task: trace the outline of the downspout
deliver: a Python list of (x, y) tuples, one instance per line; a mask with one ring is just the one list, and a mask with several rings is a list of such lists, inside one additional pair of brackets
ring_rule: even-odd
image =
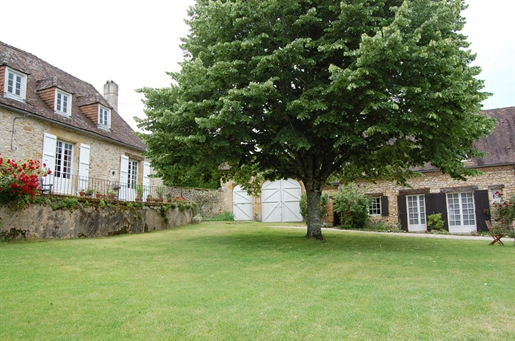
[(14, 147), (14, 135), (16, 131), (15, 130), (15, 123), (17, 119), (21, 119), (26, 120), (27, 116), (26, 112), (23, 117), (15, 117), (13, 120), (12, 124), (11, 139), (11, 151), (16, 151), (17, 149), (18, 148)]

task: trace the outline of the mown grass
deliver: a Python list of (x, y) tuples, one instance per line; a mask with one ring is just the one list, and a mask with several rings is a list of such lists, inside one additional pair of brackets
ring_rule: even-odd
[(269, 224), (229, 222), (212, 222), (146, 234), (91, 239), (0, 243), (0, 340), (508, 340), (515, 335), (515, 301), (513, 297), (515, 248), (490, 246), (484, 240), (478, 241), (415, 238), (361, 233), (325, 232), (325, 241), (306, 240), (304, 229), (274, 228)]

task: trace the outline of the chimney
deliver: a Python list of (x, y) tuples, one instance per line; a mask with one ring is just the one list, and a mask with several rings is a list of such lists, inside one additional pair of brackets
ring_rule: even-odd
[(118, 86), (115, 82), (111, 80), (112, 81), (107, 81), (105, 85), (104, 86), (104, 97), (117, 113), (118, 111)]

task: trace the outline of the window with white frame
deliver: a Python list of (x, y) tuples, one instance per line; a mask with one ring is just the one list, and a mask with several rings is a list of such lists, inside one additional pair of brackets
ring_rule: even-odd
[(5, 82), (4, 87), (5, 96), (19, 101), (25, 101), (26, 95), (26, 88), (27, 76), (24, 74), (13, 70), (9, 68), (6, 68)]
[(60, 90), (56, 89), (55, 100), (55, 112), (62, 115), (71, 116), (71, 95), (67, 93)]
[(369, 206), (369, 215), (381, 215), (381, 198), (379, 197), (372, 197)]
[(102, 106), (99, 106), (98, 121), (99, 127), (106, 129), (108, 129), (110, 128), (111, 118), (111, 114), (110, 109), (107, 108)]
[(128, 180), (127, 187), (133, 189), (135, 189), (137, 183), (138, 177), (138, 161), (130, 159), (129, 158), (128, 169)]
[(451, 227), (456, 226), (458, 227), (463, 226), (471, 226), (475, 225), (474, 201), (472, 192), (465, 192), (463, 193), (451, 193), (447, 195), (448, 213), (449, 219), (449, 224)]

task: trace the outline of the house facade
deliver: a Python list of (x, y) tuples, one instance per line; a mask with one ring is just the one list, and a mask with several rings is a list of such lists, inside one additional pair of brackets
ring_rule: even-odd
[(4, 157), (18, 160), (23, 159), (33, 159), (42, 160), (52, 171), (52, 175), (44, 179), (45, 183), (51, 184), (53, 193), (60, 194), (75, 195), (82, 189), (90, 189), (104, 194), (115, 189), (119, 199), (126, 200), (135, 200), (137, 184), (149, 187), (157, 184), (158, 180), (149, 178), (151, 171), (149, 162), (142, 155), (147, 147), (117, 112), (118, 100), (118, 85), (112, 81), (105, 83), (103, 96), (91, 85), (69, 74), (29, 53), (0, 42), (0, 136), (0, 154)]
[[(465, 181), (455, 180), (430, 166), (418, 169), (420, 176), (408, 181), (409, 186), (401, 186), (392, 182), (380, 181), (376, 183), (360, 182), (355, 182), (364, 192), (374, 199), (368, 213), (374, 218), (400, 223), (401, 229), (412, 232), (422, 232), (427, 231), (427, 216), (434, 213), (441, 213), (445, 223), (444, 228), (453, 234), (465, 234), (488, 230), (484, 220), (491, 220), (490, 211), (492, 203), (501, 200), (501, 197), (509, 198), (515, 194), (515, 107), (504, 108), (484, 111), (483, 113), (496, 119), (496, 129), (492, 134), (478, 141), (474, 144), (477, 149), (488, 154), (484, 157), (471, 159), (464, 161), (466, 167), (479, 170), (483, 174), (469, 178)], [(329, 214), (326, 222), (330, 225), (334, 225), (333, 215)]]
[[(487, 230), (485, 220), (491, 220), (490, 211), (493, 202), (515, 195), (515, 107), (485, 110), (483, 114), (496, 118), (496, 130), (490, 135), (474, 143), (475, 148), (488, 154), (482, 158), (464, 160), (466, 167), (479, 170), (481, 174), (462, 181), (453, 179), (432, 166), (417, 169), (419, 176), (408, 180), (408, 187), (387, 181), (379, 181), (372, 183), (359, 181), (355, 183), (373, 200), (368, 212), (372, 218), (390, 222), (398, 223), (403, 230), (411, 232), (427, 232), (427, 215), (440, 212), (445, 223), (444, 228), (452, 234), (467, 234)], [(254, 220), (268, 222), (291, 222), (302, 221), (299, 204), (303, 190), (303, 184), (293, 179), (262, 183), (261, 195), (256, 197), (248, 195), (239, 185), (231, 182), (223, 184), (224, 210), (233, 213), (236, 220)], [(333, 212), (332, 200), (329, 199), (324, 220), (326, 226), (338, 225), (338, 218)], [(339, 191), (336, 187), (328, 187), (323, 191), (331, 196)]]

